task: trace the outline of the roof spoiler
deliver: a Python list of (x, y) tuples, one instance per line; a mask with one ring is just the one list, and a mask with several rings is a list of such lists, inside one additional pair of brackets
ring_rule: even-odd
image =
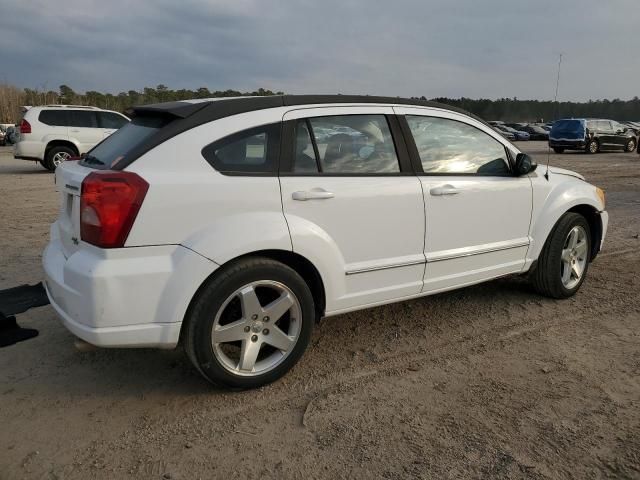
[(190, 116), (208, 105), (207, 102), (192, 103), (186, 102), (177, 101), (173, 102), (135, 106), (126, 110), (127, 115), (131, 117), (155, 115), (168, 116), (179, 118), (186, 118)]

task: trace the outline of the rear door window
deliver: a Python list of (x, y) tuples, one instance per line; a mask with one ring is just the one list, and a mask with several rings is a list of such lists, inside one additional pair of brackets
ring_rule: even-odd
[(393, 174), (401, 171), (390, 129), (385, 115), (343, 115), (339, 116), (316, 117), (298, 121), (296, 127), (296, 145), (293, 169), (294, 173), (319, 173), (348, 175), (371, 174)]
[(69, 111), (63, 110), (42, 110), (39, 115), (38, 120), (42, 123), (51, 126), (69, 126)]
[(69, 125), (70, 127), (91, 128), (98, 128), (98, 123), (97, 116), (95, 111), (70, 110), (70, 120)]

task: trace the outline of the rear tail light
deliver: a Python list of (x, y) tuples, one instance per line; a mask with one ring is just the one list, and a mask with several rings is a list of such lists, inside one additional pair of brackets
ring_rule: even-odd
[(116, 248), (123, 247), (147, 192), (149, 186), (146, 181), (133, 172), (119, 171), (103, 171), (90, 173), (82, 182), (80, 210), (80, 227), (82, 240), (102, 248)]
[(29, 122), (27, 120), (23, 119), (22, 120), (19, 127), (20, 129), (20, 133), (23, 134), (30, 134), (31, 132), (31, 126)]

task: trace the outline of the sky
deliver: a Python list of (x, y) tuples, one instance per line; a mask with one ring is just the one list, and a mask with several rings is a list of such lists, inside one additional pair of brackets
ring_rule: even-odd
[(440, 97), (554, 99), (559, 53), (563, 54), (558, 100), (627, 99), (640, 95), (640, 0), (440, 0), (394, 0), (390, 1), (356, 0), (98, 0), (0, 0), (0, 82), (22, 87), (55, 90), (63, 83), (80, 92), (92, 90), (116, 93), (161, 84), (174, 88), (254, 91), (257, 87), (290, 93), (329, 93)]

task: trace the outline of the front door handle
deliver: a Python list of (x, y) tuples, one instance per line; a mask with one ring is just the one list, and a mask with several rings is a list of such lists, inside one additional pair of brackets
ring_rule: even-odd
[(314, 200), (320, 200), (333, 198), (334, 194), (321, 188), (315, 188), (308, 191), (297, 191), (292, 193), (293, 200), (301, 201)]
[(433, 196), (454, 195), (460, 193), (460, 190), (452, 186), (452, 185), (447, 184), (441, 186), (435, 187), (431, 189), (430, 190), (430, 194)]

